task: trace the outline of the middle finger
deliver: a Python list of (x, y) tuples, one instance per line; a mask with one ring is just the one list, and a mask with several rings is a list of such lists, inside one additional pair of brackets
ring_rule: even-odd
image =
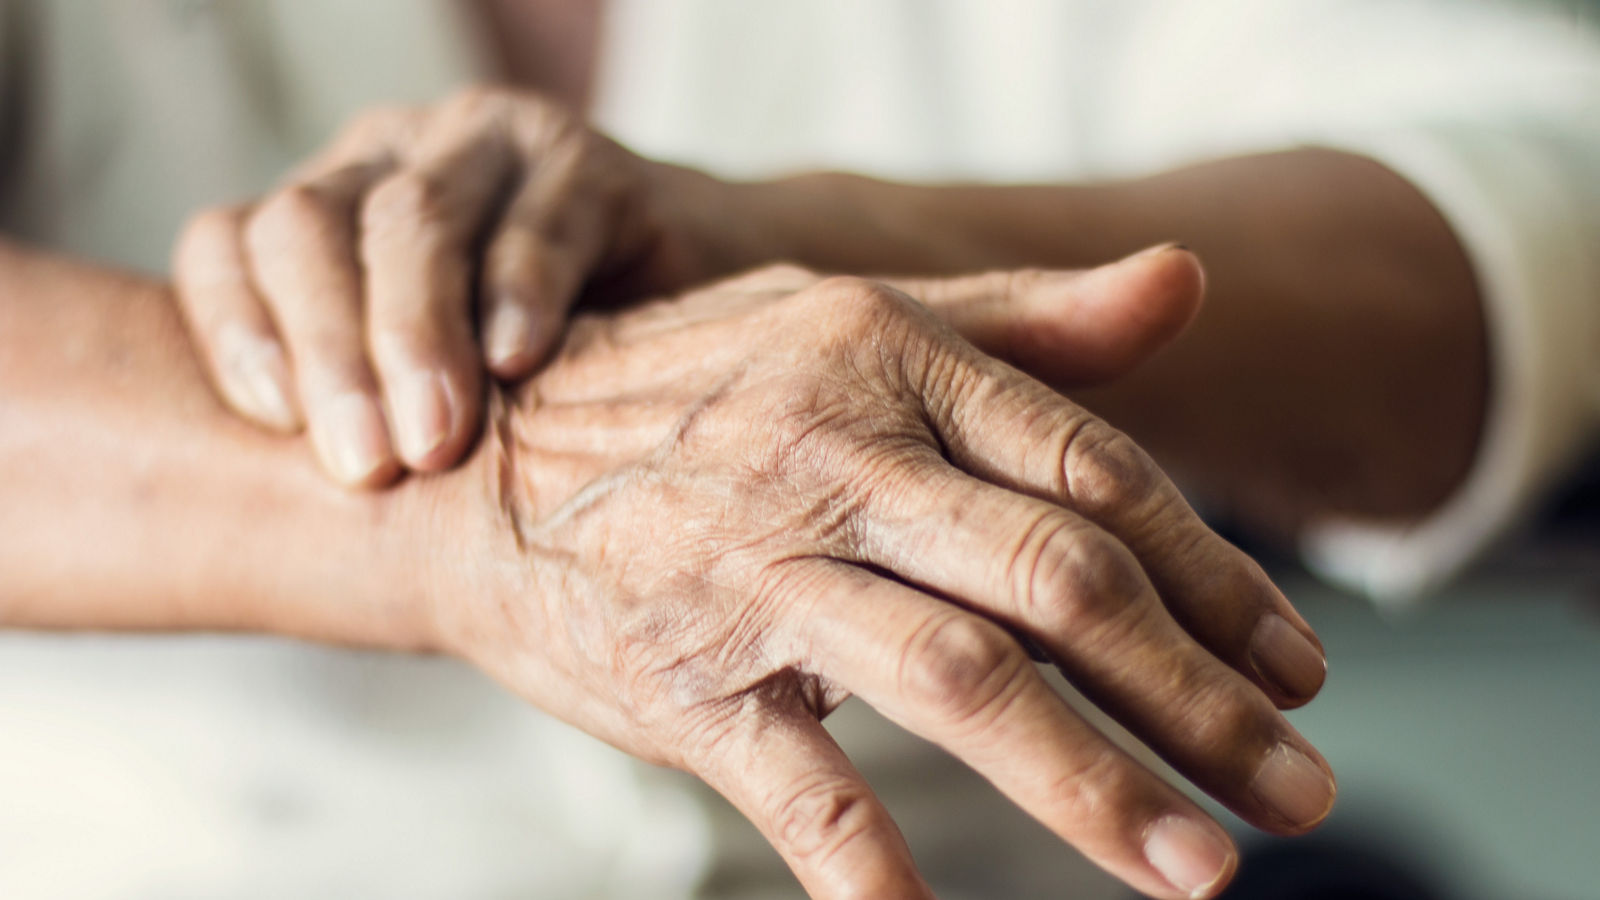
[(389, 167), (387, 159), (344, 166), (290, 184), (260, 204), (245, 228), (254, 280), (281, 331), (294, 366), (296, 385), (313, 444), (326, 469), (345, 485), (371, 486), (388, 481), (398, 472), (378, 398), (377, 386), (364, 352), (361, 306), (362, 276), (355, 256), (355, 206), (367, 187)]
[(498, 194), (512, 173), (514, 160), (492, 100), (453, 106), (435, 121), (426, 140), (410, 154), (405, 165), (371, 190), (361, 213), (361, 257), (366, 276), (368, 342), (390, 415), (392, 432), (400, 454), (413, 469), (435, 470), (455, 462), (471, 440), (478, 418), (482, 375), (472, 327), (472, 248), (496, 210)]

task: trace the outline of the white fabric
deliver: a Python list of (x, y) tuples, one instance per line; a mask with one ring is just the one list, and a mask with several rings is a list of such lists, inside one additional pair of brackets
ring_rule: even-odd
[[(1456, 0), (623, 0), (609, 17), (598, 118), (639, 150), (743, 176), (824, 165), (904, 178), (1069, 179), (1132, 175), (1202, 157), (1314, 142), (1367, 153), (1412, 179), (1458, 228), (1482, 280), (1493, 326), (1496, 382), (1489, 434), (1469, 485), (1434, 519), (1403, 530), (1331, 522), (1308, 539), (1308, 556), (1334, 577), (1380, 595), (1403, 596), (1447, 577), (1513, 522), (1594, 438), (1600, 403), (1600, 274), (1600, 148), (1595, 39), (1564, 14)], [(665, 898), (685, 895), (707, 850), (706, 820), (668, 785), (448, 665), (229, 639), (87, 639), (7, 635), (0, 651), (0, 895), (37, 897), (500, 896)], [(23, 121), (26, 131), (0, 135), (15, 160), (0, 198), (0, 227), (68, 252), (157, 270), (186, 211), (260, 190), (366, 104), (433, 98), (478, 73), (474, 50), (443, 0), (0, 0), (0, 28), (21, 27), (27, 57), (0, 59), (2, 121)], [(989, 848), (970, 834), (949, 847)]]
[(440, 0), (343, 0), (309, 3), (269, 0), (0, 0), (0, 16), (25, 32), (13, 36), (17, 53), (0, 70), (20, 80), (21, 133), (11, 137), (18, 157), (14, 193), (5, 196), (0, 221), (6, 232), (49, 245), (65, 252), (152, 270), (165, 270), (168, 250), (183, 216), (202, 206), (259, 193), (291, 165), (327, 141), (347, 119), (376, 102), (427, 102), (481, 71), (463, 21)]
[(1486, 304), (1494, 372), (1488, 420), (1475, 463), (1466, 483), (1431, 517), (1410, 527), (1378, 527), (1358, 522), (1325, 522), (1303, 537), (1306, 560), (1323, 575), (1396, 608), (1443, 585), (1532, 510), (1544, 494), (1582, 460), (1600, 432), (1600, 147), (1600, 90), (1591, 73), (1591, 95), (1584, 116), (1550, 135), (1533, 126), (1514, 131), (1475, 124), (1453, 128), (1417, 129), (1355, 143), (1412, 180), (1432, 197), (1471, 251)]
[(1471, 479), (1433, 518), (1404, 526), (1345, 521), (1320, 523), (1305, 536), (1305, 558), (1329, 579), (1397, 605), (1449, 580), (1515, 523), (1595, 440), (1600, 412), (1600, 43), (1573, 8), (1439, 0), (1025, 0), (816, 0), (807, 4), (725, 3), (712, 0), (623, 0), (611, 20), (611, 64), (597, 117), (602, 124), (642, 151), (744, 177), (825, 166), (902, 178), (1065, 180), (1133, 175), (1211, 157), (1315, 143), (1369, 155), (1410, 179), (1431, 198), (1457, 230), (1477, 271), (1491, 321), (1494, 381), (1490, 419)]

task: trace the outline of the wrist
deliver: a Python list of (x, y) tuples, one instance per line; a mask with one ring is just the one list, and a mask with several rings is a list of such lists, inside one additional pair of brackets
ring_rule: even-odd
[(648, 207), (660, 225), (655, 268), (664, 273), (655, 288), (668, 291), (679, 290), (732, 274), (782, 256), (780, 232), (771, 220), (772, 210), (760, 201), (767, 184), (726, 181), (695, 169), (643, 159)]
[(645, 160), (651, 207), (663, 224), (665, 257), (673, 261), (676, 275), (665, 288), (680, 289), (774, 262), (792, 262), (832, 271), (882, 272), (897, 268), (893, 262), (911, 255), (934, 255), (925, 236), (928, 223), (913, 227), (921, 212), (915, 205), (916, 190), (844, 174), (814, 173), (760, 181), (728, 181), (688, 168)]
[(491, 653), (506, 610), (527, 607), (543, 594), (536, 587), (539, 561), (527, 552), (519, 520), (521, 505), (515, 501), (516, 479), (508, 440), (510, 407), (507, 389), (491, 384), (486, 404), (484, 431), (470, 457), (449, 472), (413, 479), (402, 487), (404, 512), (410, 545), (408, 575), (421, 588), (412, 620), (427, 648), (482, 665)]
[[(796, 175), (773, 180), (721, 183), (715, 195), (714, 215), (703, 222), (706, 241), (719, 248), (723, 275), (775, 262), (791, 262), (827, 271), (863, 274), (923, 270), (922, 258), (935, 255), (931, 248), (940, 242), (938, 222), (924, 221), (915, 228), (917, 190), (847, 174), (821, 172)], [(919, 262), (908, 267), (905, 260), (914, 258)]]
[(664, 167), (662, 206), (680, 216), (680, 231), (701, 256), (697, 282), (777, 261), (792, 262), (825, 271), (875, 275), (939, 275), (1024, 266), (1078, 267), (1121, 257), (1139, 246), (1117, 213), (1123, 185), (1045, 186), (935, 185), (893, 183), (851, 174), (823, 172), (797, 175), (769, 181), (724, 182), (691, 170)]
[(233, 480), (248, 484), (255, 475), (258, 501), (251, 504), (249, 543), (234, 543), (234, 552), (209, 552), (217, 571), (201, 580), (208, 584), (233, 585), (233, 589), (216, 592), (219, 597), (232, 596), (235, 612), (220, 607), (194, 621), (173, 623), (183, 627), (241, 629), (329, 643), (398, 651), (431, 652), (441, 650), (432, 610), (436, 519), (443, 508), (437, 488), (426, 479), (413, 479), (390, 491), (358, 493), (329, 483), (307, 452), (296, 457), (253, 461), (249, 473)]

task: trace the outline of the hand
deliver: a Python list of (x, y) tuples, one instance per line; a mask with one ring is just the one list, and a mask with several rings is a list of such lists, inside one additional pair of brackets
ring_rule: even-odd
[(406, 467), (430, 472), (455, 464), (477, 434), (484, 367), (502, 379), (527, 375), (559, 338), (568, 309), (585, 283), (625, 281), (659, 291), (691, 276), (661, 212), (684, 204), (659, 200), (665, 167), (648, 163), (594, 132), (559, 107), (533, 94), (475, 89), (428, 108), (379, 110), (360, 117), (330, 146), (273, 193), (252, 203), (200, 212), (187, 226), (174, 254), (174, 275), (186, 319), (222, 397), (238, 412), (266, 427), (289, 432), (306, 423), (320, 460), (334, 478), (351, 486), (381, 486)]
[[(464, 475), (485, 486), (480, 512), (508, 533), (516, 587), (492, 594), (459, 589), (439, 612), (443, 642), (546, 709), (637, 756), (697, 773), (748, 815), (816, 897), (929, 896), (889, 815), (818, 722), (850, 694), (968, 762), (1029, 813), (1128, 884), (1157, 897), (1211, 897), (1229, 877), (1237, 856), (1226, 833), (1193, 803), (1095, 732), (1046, 685), (1013, 635), (1040, 647), (1083, 691), (1202, 788), (1248, 821), (1279, 834), (1306, 830), (1327, 815), (1335, 789), (1325, 763), (1274, 707), (1303, 703), (1321, 687), (1324, 657), (1308, 627), (1252, 561), (1207, 529), (1144, 454), (1127, 439), (1046, 387), (976, 350), (906, 295), (882, 284), (780, 267), (612, 316), (579, 316), (552, 364), (514, 393), (492, 395), (488, 440)], [(970, 312), (1022, 302), (1003, 292), (1009, 283), (1069, 320), (1075, 307), (1091, 317), (1105, 285), (1195, 267), (1189, 255), (1169, 250), (1093, 273), (921, 283), (924, 299)]]
[[(230, 408), (262, 426), (289, 433), (306, 425), (323, 468), (339, 482), (359, 488), (386, 485), (405, 468), (435, 472), (457, 463), (477, 435), (484, 368), (502, 380), (526, 376), (548, 354), (580, 292), (620, 300), (673, 291), (770, 254), (783, 243), (752, 239), (785, 209), (700, 173), (639, 158), (537, 94), (477, 88), (428, 108), (375, 110), (358, 118), (328, 147), (264, 199), (200, 212), (186, 226), (174, 252), (174, 277), (181, 308), (213, 382)], [(1059, 385), (1060, 366), (1099, 382), (1169, 340), (1189, 319), (1158, 305), (1104, 304), (1116, 321), (1080, 321), (1096, 312), (1081, 304), (1072, 320), (1053, 319), (1054, 309), (1023, 304), (994, 307), (987, 297), (948, 303), (953, 324), (976, 343)]]

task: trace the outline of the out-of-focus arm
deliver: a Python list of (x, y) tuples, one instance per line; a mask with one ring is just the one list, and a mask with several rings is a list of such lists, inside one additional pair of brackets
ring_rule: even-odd
[[(763, 212), (740, 220), (774, 223), (742, 233), (755, 253), (794, 257), (822, 267), (906, 270), (1069, 263), (1155, 240), (1179, 238), (1198, 250), (1211, 276), (1208, 304), (1192, 332), (1144, 371), (1090, 400), (1162, 456), (1201, 495), (1274, 535), (1299, 542), (1308, 560), (1332, 579), (1379, 598), (1402, 600), (1441, 586), (1521, 519), (1595, 441), (1600, 327), (1599, 247), (1600, 39), (1569, 18), (1515, 4), (1321, 2), (1290, 7), (1247, 3), (1173, 7), (1139, 34), (1136, 85), (1111, 79), (1101, 88), (1122, 103), (1121, 136), (1149, 162), (1214, 151), (1229, 158), (1146, 178), (1090, 185), (924, 188), (829, 174), (747, 186), (744, 201)], [(1239, 155), (1243, 150), (1298, 146), (1284, 153)], [(1239, 54), (1216, 51), (1232, 40)]]
[(935, 271), (1027, 265), (1071, 266), (1165, 240), (1184, 241), (1205, 262), (1208, 279), (1207, 301), (1191, 328), (1167, 350), (1108, 388), (1078, 394), (1087, 404), (1136, 437), (1203, 499), (1275, 535), (1290, 539), (1307, 522), (1338, 516), (1396, 521), (1422, 516), (1449, 497), (1472, 466), (1488, 381), (1483, 318), (1473, 275), (1459, 240), (1432, 204), (1394, 171), (1355, 154), (1305, 149), (1227, 159), (1131, 180), (1088, 185), (968, 186), (933, 187), (895, 184), (845, 175), (818, 175), (735, 188), (737, 218), (764, 226), (744, 230), (751, 255), (798, 259), (825, 269)]
[[(434, 641), (426, 601), (438, 587), (441, 554), (428, 552), (427, 529), (451, 527), (445, 480), (416, 481), (382, 494), (346, 492), (319, 474), (301, 441), (269, 435), (229, 414), (208, 389), (168, 291), (160, 284), (35, 253), (0, 242), (0, 628), (255, 630), (342, 643), (413, 649), (430, 649)], [(475, 532), (463, 527), (452, 537), (466, 546)]]
[(1449, 221), (1470, 257), (1485, 305), (1493, 373), (1485, 429), (1469, 476), (1438, 510), (1418, 522), (1396, 527), (1348, 518), (1332, 518), (1309, 527), (1302, 540), (1307, 560), (1329, 577), (1380, 599), (1400, 602), (1440, 586), (1521, 519), (1584, 457), (1600, 435), (1600, 54), (1587, 77), (1567, 85), (1565, 109), (1544, 104), (1525, 113), (1351, 138), (1348, 145), (1384, 162), (1420, 188)]
[[(1073, 15), (994, 11), (991, 21), (896, 11), (868, 2), (853, 23), (816, 16), (810, 44), (845, 47), (861, 21), (888, 22), (885, 53), (820, 75), (819, 94), (904, 97), (906, 142), (897, 150), (868, 103), (821, 114), (797, 104), (801, 123), (771, 138), (766, 169), (746, 166), (728, 146), (761, 151), (763, 141), (735, 127), (750, 116), (680, 103), (672, 116), (649, 116), (676, 95), (661, 87), (622, 95), (609, 114), (639, 113), (638, 138), (654, 152), (755, 173), (808, 164), (808, 156), (887, 172), (956, 172), (1057, 183), (929, 188), (833, 174), (743, 185), (728, 204), (713, 196), (696, 207), (742, 226), (719, 245), (725, 266), (778, 256), (849, 271), (929, 271), (1076, 263), (1175, 238), (1197, 250), (1211, 274), (1207, 306), (1189, 335), (1131, 379), (1087, 400), (1142, 440), (1203, 499), (1305, 552), (1329, 576), (1374, 595), (1402, 597), (1438, 586), (1515, 523), (1588, 441), (1594, 393), (1550, 368), (1587, 334), (1595, 297), (1575, 248), (1596, 246), (1593, 224), (1570, 209), (1592, 207), (1600, 40), (1569, 3), (1319, 0), (1290, 4), (1213, 0), (1205, 3), (1139, 3), (1099, 13), (1093, 41)], [(740, 47), (677, 22), (714, 19), (711, 3), (673, 2), (673, 28), (627, 45), (665, 41), (688, 73), (677, 78), (736, 108), (744, 96), (780, 97), (793, 86), (778, 79), (747, 89), (725, 73), (738, 67)], [(992, 80), (939, 78), (948, 71), (987, 72), (999, 53), (1019, 59), (1003, 103)], [(907, 65), (876, 65), (929, 33), (940, 33), (939, 54), (899, 53)], [(693, 129), (718, 122), (744, 142), (703, 142)], [(1069, 70), (1045, 64), (1071, 46)], [(1072, 183), (1081, 174), (1126, 180)], [(926, 150), (943, 133), (951, 147)]]

